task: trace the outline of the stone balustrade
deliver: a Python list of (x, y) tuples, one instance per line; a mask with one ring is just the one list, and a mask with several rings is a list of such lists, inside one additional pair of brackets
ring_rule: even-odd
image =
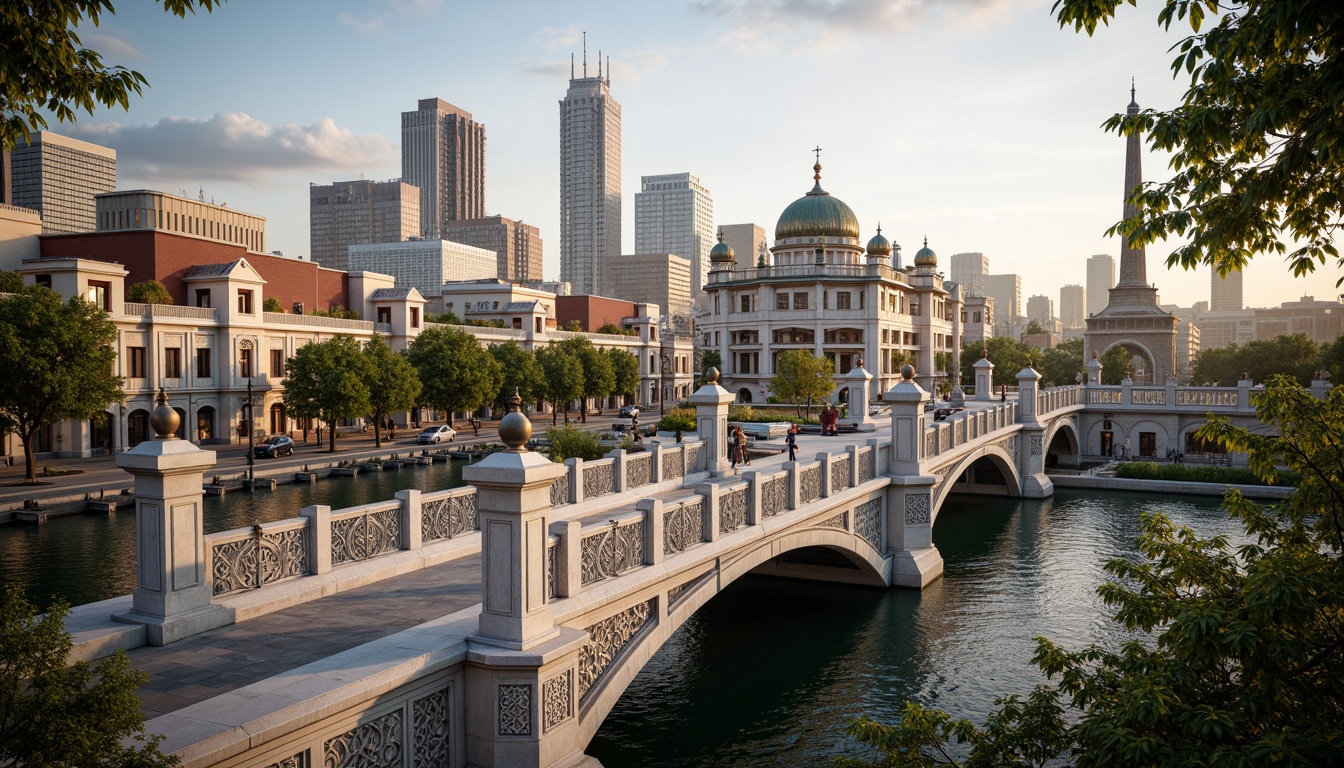
[(1038, 414), (1046, 414), (1065, 407), (1084, 404), (1084, 387), (1080, 385), (1069, 385), (1042, 390), (1038, 394)]
[(1095, 406), (1105, 406), (1109, 409), (1122, 410), (1129, 408), (1140, 408), (1147, 411), (1157, 410), (1203, 413), (1208, 411), (1251, 414), (1255, 411), (1249, 397), (1254, 390), (1251, 381), (1242, 381), (1235, 387), (1194, 387), (1178, 386), (1173, 383), (1166, 386), (1136, 386), (1131, 384), (1111, 385), (1093, 385), (1085, 387), (1085, 404)]
[(253, 589), (311, 573), (308, 528), (309, 520), (304, 517), (284, 520), (212, 534), (205, 537), (206, 570), (212, 580), (212, 594), (217, 596)]
[(944, 421), (926, 425), (924, 432), (924, 458), (932, 458), (1008, 426), (1017, 423), (1018, 407), (1017, 402), (1005, 402), (992, 407), (956, 413)]

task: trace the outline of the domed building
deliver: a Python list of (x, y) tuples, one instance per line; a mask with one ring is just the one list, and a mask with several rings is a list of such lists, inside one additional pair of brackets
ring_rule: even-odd
[(783, 209), (775, 227), (774, 243), (764, 264), (734, 259), (731, 248), (712, 258), (707, 290), (709, 314), (698, 321), (702, 346), (719, 352), (723, 362), (721, 383), (743, 402), (763, 402), (768, 396), (776, 359), (781, 352), (798, 349), (833, 360), (836, 373), (836, 400), (847, 401), (844, 376), (860, 365), (875, 377), (871, 389), (875, 397), (900, 381), (900, 368), (909, 361), (915, 366), (920, 385), (933, 390), (942, 372), (935, 370), (936, 354), (943, 351), (959, 359), (963, 320), (959, 289), (938, 271), (937, 257), (926, 242), (910, 268), (901, 265), (900, 248), (882, 234), (880, 225), (865, 245), (859, 220), (847, 203), (822, 188), (820, 163), (813, 165), (813, 188)]

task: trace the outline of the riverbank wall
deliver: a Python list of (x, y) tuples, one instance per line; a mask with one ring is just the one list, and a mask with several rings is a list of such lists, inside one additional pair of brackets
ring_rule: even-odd
[(1262, 500), (1281, 500), (1289, 497), (1297, 490), (1292, 487), (1248, 485), (1237, 485), (1184, 481), (1171, 481), (1109, 477), (1080, 474), (1051, 474), (1050, 478), (1056, 488), (1071, 488), (1091, 490), (1103, 490), (1222, 497), (1228, 488), (1236, 488), (1247, 498)]

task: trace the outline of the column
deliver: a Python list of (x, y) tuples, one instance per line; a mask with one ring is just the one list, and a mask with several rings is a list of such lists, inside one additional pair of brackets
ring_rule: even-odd
[(924, 448), (924, 406), (930, 395), (914, 381), (915, 369), (907, 364), (901, 371), (902, 381), (886, 393), (882, 399), (891, 406), (892, 440), (888, 474), (891, 483), (887, 490), (885, 554), (892, 555), (891, 584), (920, 590), (943, 574), (943, 559), (932, 541), (933, 487), (938, 477), (920, 472)]
[(1045, 498), (1053, 495), (1053, 483), (1044, 473), (1045, 447), (1043, 443), (1046, 427), (1038, 419), (1037, 397), (1041, 375), (1030, 366), (1016, 374), (1019, 385), (1018, 420), (1023, 426), (1019, 434), (1018, 469), (1021, 476), (1023, 497), (1028, 498)]
[(994, 400), (992, 373), (995, 365), (983, 356), (973, 364), (975, 384), (975, 392), (974, 399), (981, 401)]
[(844, 377), (846, 386), (849, 390), (849, 416), (840, 422), (846, 425), (850, 426), (861, 432), (871, 432), (876, 431), (876, 423), (869, 415), (869, 403), (871, 395), (870, 389), (873, 376), (863, 368), (863, 362), (861, 357), (854, 368)]
[(705, 374), (705, 384), (690, 397), (690, 401), (696, 409), (697, 431), (699, 438), (705, 442), (706, 466), (712, 477), (735, 474), (735, 470), (730, 469), (727, 448), (728, 431), (727, 420), (729, 405), (735, 397), (719, 384), (719, 370), (711, 366)]

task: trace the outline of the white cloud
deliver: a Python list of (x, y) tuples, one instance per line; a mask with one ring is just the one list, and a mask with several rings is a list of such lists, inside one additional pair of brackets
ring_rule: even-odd
[(323, 181), (334, 174), (396, 165), (397, 150), (381, 135), (357, 135), (326, 117), (306, 126), (288, 124), (273, 126), (243, 113), (221, 112), (206, 120), (186, 117), (167, 117), (152, 125), (124, 126), (115, 123), (77, 124), (69, 132), (76, 137), (114, 148), (118, 153), (119, 171), (133, 177), (225, 181), (259, 181), (271, 175), (295, 171), (312, 171)]
[(530, 45), (552, 52), (577, 50), (582, 44), (582, 31), (577, 24), (572, 23), (565, 27), (556, 27), (544, 26), (530, 37)]
[(442, 4), (442, 0), (382, 0), (377, 8), (358, 14), (346, 12), (339, 13), (336, 18), (337, 23), (363, 33), (370, 33), (386, 29), (389, 20), (407, 16), (419, 15), (429, 12)]

